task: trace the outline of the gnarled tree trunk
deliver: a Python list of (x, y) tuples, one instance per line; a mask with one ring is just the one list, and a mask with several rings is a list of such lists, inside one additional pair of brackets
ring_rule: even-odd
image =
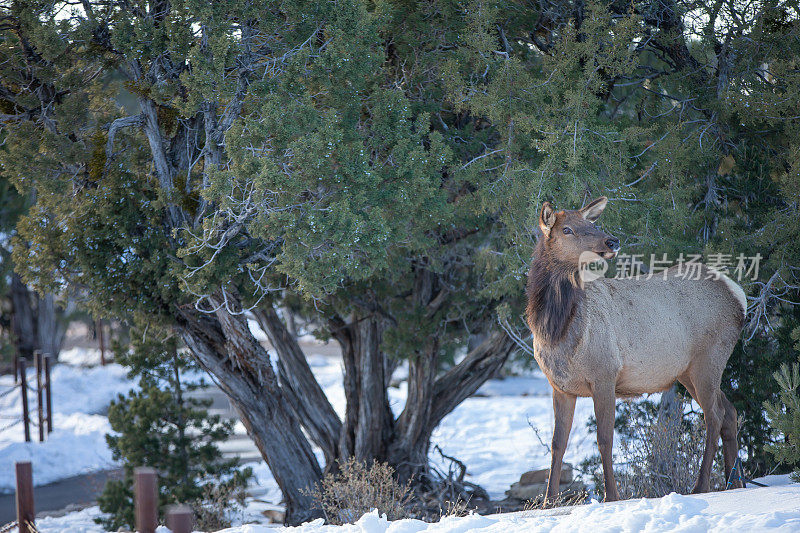
[(387, 393), (389, 376), (395, 365), (380, 349), (386, 321), (379, 313), (366, 311), (354, 313), (346, 320), (338, 316), (328, 319), (332, 335), (342, 347), (346, 409), (343, 421), (338, 417), (313, 374), (299, 345), (273, 307), (266, 306), (253, 310), (254, 317), (267, 334), (278, 357), (276, 374), (269, 362), (269, 356), (250, 331), (234, 296), (228, 294), (226, 300), (217, 295), (210, 299), (217, 309), (213, 314), (179, 309), (179, 331), (201, 365), (213, 376), (231, 401), (282, 490), (287, 508), (287, 523), (296, 524), (319, 515), (306, 491), (320, 480), (322, 472), (312, 452), (309, 440), (323, 450), (327, 469), (337, 469), (336, 459), (378, 460), (392, 464), (401, 480), (412, 479), (413, 486), (425, 492), (443, 481), (430, 474), (428, 458), (431, 434), (442, 419), (499, 369), (512, 351), (514, 344), (502, 331), (491, 333), (458, 364), (442, 375), (438, 366), (440, 348), (436, 342), (410, 359), (408, 402), (397, 419), (390, 409)]
[(179, 310), (178, 330), (187, 345), (203, 368), (212, 375), (229, 398), (252, 439), (269, 466), (283, 494), (286, 507), (286, 523), (292, 526), (321, 515), (314, 507), (313, 499), (307, 492), (320, 480), (322, 473), (308, 441), (302, 432), (301, 420), (294, 414), (301, 408), (294, 403), (298, 400), (284, 393), (270, 364), (268, 354), (250, 332), (243, 315), (229, 313), (225, 306), (221, 305), (213, 316), (193, 311)]

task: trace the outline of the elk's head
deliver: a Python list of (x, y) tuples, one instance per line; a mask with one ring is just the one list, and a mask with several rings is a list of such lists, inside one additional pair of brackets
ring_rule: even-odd
[(540, 215), (539, 223), (543, 236), (543, 247), (550, 260), (556, 262), (566, 269), (577, 269), (587, 262), (611, 259), (615, 257), (620, 247), (619, 239), (606, 233), (594, 225), (607, 205), (608, 199), (603, 196), (594, 200), (579, 210), (554, 211), (549, 201), (544, 203)]

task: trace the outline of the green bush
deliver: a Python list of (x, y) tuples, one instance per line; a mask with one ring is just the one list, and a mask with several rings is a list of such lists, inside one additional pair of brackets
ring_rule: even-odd
[[(112, 402), (107, 416), (115, 433), (105, 436), (116, 460), (122, 460), (124, 467), (124, 479), (109, 481), (98, 500), (100, 510), (108, 514), (97, 520), (108, 529), (132, 528), (134, 524), (133, 489), (133, 472), (135, 467), (148, 466), (157, 469), (159, 477), (159, 507), (163, 513), (168, 504), (183, 503), (193, 506), (197, 515), (225, 527), (224, 514), (235, 504), (237, 493), (240, 497), (252, 472), (248, 469), (239, 470), (237, 459), (224, 459), (216, 444), (232, 436), (232, 424), (208, 413), (209, 402), (188, 396), (189, 392), (205, 386), (201, 383), (187, 383), (185, 373), (193, 367), (184, 356), (180, 358), (177, 339), (156, 333), (151, 328), (144, 338), (141, 332), (133, 332), (132, 350), (117, 346), (117, 361), (130, 368), (129, 377), (139, 377), (139, 390), (134, 390)], [(224, 502), (208, 496), (221, 492), (231, 496)]]
[[(767, 450), (775, 456), (776, 460), (796, 467), (792, 476), (795, 480), (800, 480), (800, 426), (800, 396), (797, 391), (800, 386), (800, 365), (796, 362), (791, 365), (783, 364), (778, 372), (774, 372), (774, 377), (780, 389), (778, 402), (765, 402), (764, 406), (770, 419), (771, 425), (777, 437), (775, 441), (768, 446)], [(800, 350), (800, 327), (793, 329), (792, 338), (796, 340), (795, 349)]]

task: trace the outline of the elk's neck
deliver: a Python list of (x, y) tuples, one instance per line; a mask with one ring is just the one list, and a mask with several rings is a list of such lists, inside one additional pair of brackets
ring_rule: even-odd
[(536, 259), (532, 262), (527, 281), (527, 320), (530, 328), (538, 342), (545, 342), (549, 344), (556, 344), (564, 338), (583, 298), (584, 292), (577, 282), (577, 271), (563, 268), (547, 259), (547, 254), (543, 250), (537, 249)]

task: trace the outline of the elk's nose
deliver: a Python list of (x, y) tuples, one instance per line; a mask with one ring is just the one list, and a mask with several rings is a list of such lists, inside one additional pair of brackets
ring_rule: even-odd
[(611, 237), (605, 240), (606, 245), (610, 250), (615, 251), (619, 250), (620, 246), (620, 243), (618, 238), (614, 237)]

